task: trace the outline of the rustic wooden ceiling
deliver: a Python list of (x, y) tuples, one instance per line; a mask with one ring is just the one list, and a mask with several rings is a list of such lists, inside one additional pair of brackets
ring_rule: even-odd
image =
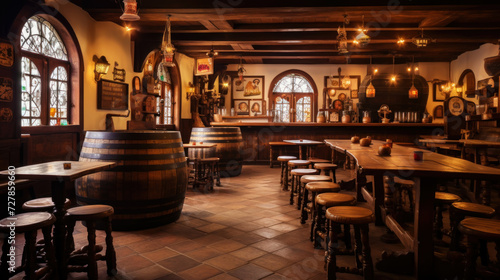
[[(469, 1), (465, 4), (454, 1), (439, 1), (415, 0), (361, 1), (357, 0), (341, 1), (310, 1), (232, 0), (177, 0), (173, 1), (159, 0), (138, 0), (140, 20), (135, 22), (124, 22), (119, 19), (123, 5), (122, 0), (70, 0), (85, 10), (97, 21), (111, 21), (120, 25), (134, 28), (132, 37), (136, 44), (136, 54), (143, 54), (160, 46), (167, 16), (171, 14), (172, 30), (172, 42), (178, 51), (192, 57), (204, 57), (212, 47), (219, 53), (215, 60), (217, 64), (238, 63), (241, 57), (245, 63), (284, 64), (309, 64), (346, 63), (346, 57), (337, 52), (337, 28), (342, 25), (344, 13), (348, 15), (350, 22), (346, 27), (349, 44), (350, 63), (368, 64), (371, 57), (374, 63), (391, 63), (394, 55), (397, 63), (409, 62), (413, 59), (417, 62), (451, 61), (464, 52), (476, 49), (483, 43), (497, 43), (500, 38), (500, 5), (498, 1)], [(372, 41), (364, 48), (354, 46), (352, 42), (362, 24), (362, 16)], [(422, 27), (425, 35), (436, 40), (426, 47), (418, 48), (411, 43), (411, 38), (420, 35)], [(404, 38), (406, 42), (403, 46), (397, 44), (398, 38)]]

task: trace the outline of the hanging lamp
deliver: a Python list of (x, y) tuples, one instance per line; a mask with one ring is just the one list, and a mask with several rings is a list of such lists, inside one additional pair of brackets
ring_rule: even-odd
[(410, 89), (409, 90), (409, 99), (418, 99), (418, 90), (414, 85), (414, 81), (415, 71), (418, 69), (414, 67), (414, 59), (413, 57), (412, 67), (409, 68), (410, 73), (412, 77), (412, 85)]
[[(375, 69), (370, 77), (370, 82), (366, 90), (366, 98), (374, 98), (376, 93), (376, 90), (372, 83), (372, 79), (375, 74), (378, 71), (374, 71), (377, 69)], [(371, 68), (372, 62), (372, 58), (370, 55), (370, 70)]]
[(421, 36), (416, 36), (412, 38), (412, 43), (416, 45), (418, 47), (425, 47), (430, 43), (434, 40), (433, 39), (427, 36), (424, 36), (423, 27), (421, 30)]
[(138, 16), (137, 4), (136, 0), (123, 0), (124, 6), (124, 11), (122, 15), (120, 17), (121, 20), (126, 21), (136, 21), (140, 19), (139, 14)]
[(176, 50), (174, 46), (171, 42), (171, 32), (170, 15), (168, 15), (166, 27), (163, 35), (162, 44), (163, 60), (164, 65), (168, 67), (173, 67), (175, 66), (174, 59), (175, 50)]
[(355, 41), (360, 47), (364, 47), (369, 44), (370, 40), (371, 40), (370, 36), (366, 35), (365, 32), (367, 31), (364, 27), (364, 14), (362, 17), (362, 26), (358, 30), (360, 33), (355, 37)]
[(243, 80), (243, 76), (246, 71), (246, 70), (243, 65), (242, 57), (240, 55), (240, 62), (238, 66), (238, 70), (237, 71), (240, 82), (241, 81)]
[(213, 44), (209, 52), (208, 52), (205, 54), (209, 57), (213, 57), (218, 55), (218, 52), (216, 51), (214, 51)]
[(338, 34), (337, 38), (338, 42), (338, 50), (339, 54), (345, 54), (349, 53), (348, 48), (348, 44), (347, 35), (345, 27), (345, 25), (349, 23), (349, 21), (347, 17), (347, 14), (344, 14), (344, 18), (343, 27), (338, 27), (338, 31), (337, 29)]
[(396, 82), (395, 66), (395, 55), (393, 55), (393, 71), (392, 71), (393, 73), (391, 77), (391, 82), (394, 83)]

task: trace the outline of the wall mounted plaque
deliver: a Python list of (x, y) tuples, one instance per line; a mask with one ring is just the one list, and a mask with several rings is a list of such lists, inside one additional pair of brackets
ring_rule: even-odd
[(13, 118), (13, 113), (11, 109), (9, 108), (0, 108), (0, 122), (11, 122)]
[(3, 77), (0, 77), (0, 102), (12, 102), (13, 98), (13, 83), (12, 79)]
[(128, 110), (128, 84), (122, 83), (106, 80), (99, 80), (97, 90), (98, 103), (97, 105), (98, 109), (117, 110)]
[(10, 67), (13, 65), (14, 61), (14, 52), (12, 44), (3, 42), (0, 42), (0, 65), (3, 66)]

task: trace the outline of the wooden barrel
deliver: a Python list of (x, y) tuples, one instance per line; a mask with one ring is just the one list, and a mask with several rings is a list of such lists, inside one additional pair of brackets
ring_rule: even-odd
[(183, 205), (187, 184), (187, 165), (181, 137), (179, 132), (173, 131), (126, 131), (118, 132), (88, 131), (86, 135), (79, 161), (117, 161), (117, 166), (109, 170), (89, 175), (76, 180), (75, 188), (77, 201), (79, 205), (96, 204), (106, 204), (114, 207), (113, 230), (133, 230), (154, 227), (175, 221), (179, 218)]
[[(195, 142), (212, 143), (217, 144), (214, 154), (210, 154), (207, 156), (215, 156), (220, 158), (219, 166), (222, 177), (231, 177), (240, 175), (242, 168), (242, 159), (243, 141), (241, 132), (239, 127), (201, 127), (197, 128), (192, 128), (190, 143)], [(193, 157), (195, 153), (203, 153), (203, 151), (195, 151), (198, 149), (189, 149), (189, 157)]]

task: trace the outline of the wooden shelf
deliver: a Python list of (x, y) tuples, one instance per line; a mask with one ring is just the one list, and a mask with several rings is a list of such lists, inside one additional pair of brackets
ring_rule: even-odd
[(466, 121), (493, 121), (500, 120), (500, 113), (492, 113), (492, 118), (488, 119), (484, 119), (483, 120), (482, 115), (474, 115), (470, 116), (470, 119)]
[(222, 116), (223, 119), (265, 119), (271, 119), (274, 117), (265, 115), (257, 116), (240, 115), (238, 116)]

